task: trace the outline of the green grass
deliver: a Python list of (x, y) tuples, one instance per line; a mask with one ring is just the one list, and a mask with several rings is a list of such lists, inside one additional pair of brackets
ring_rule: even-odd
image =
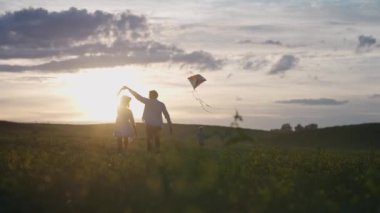
[(227, 143), (230, 136), (235, 134), (233, 129), (222, 127), (204, 127), (208, 137), (205, 148), (198, 147), (195, 141), (196, 125), (178, 125), (174, 128), (175, 134), (169, 137), (164, 129), (161, 154), (152, 154), (145, 151), (145, 140), (142, 126), (138, 127), (140, 137), (130, 145), (128, 155), (122, 155), (116, 152), (116, 146), (112, 133), (112, 125), (80, 125), (19, 124), (1, 122), (0, 127), (0, 212), (380, 212), (380, 155), (379, 151), (380, 126), (376, 124), (331, 128), (293, 134), (273, 133), (246, 129), (246, 134), (253, 138), (251, 142), (238, 141)]

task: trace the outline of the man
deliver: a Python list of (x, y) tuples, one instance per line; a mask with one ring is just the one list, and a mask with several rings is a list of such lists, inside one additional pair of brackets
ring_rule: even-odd
[(145, 105), (142, 119), (146, 125), (147, 141), (147, 150), (152, 152), (152, 139), (155, 143), (155, 151), (159, 154), (160, 142), (160, 137), (159, 133), (163, 125), (162, 113), (168, 122), (170, 134), (172, 134), (172, 123), (168, 112), (166, 108), (165, 104), (156, 99), (158, 98), (158, 92), (152, 89), (149, 93), (149, 99), (142, 96), (135, 91), (126, 86), (121, 89), (126, 89), (130, 91), (130, 92), (134, 97)]

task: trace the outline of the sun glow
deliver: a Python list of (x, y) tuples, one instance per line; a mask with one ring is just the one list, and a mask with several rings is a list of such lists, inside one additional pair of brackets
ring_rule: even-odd
[[(145, 72), (131, 68), (116, 68), (112, 69), (96, 69), (78, 73), (61, 75), (60, 79), (63, 84), (62, 93), (72, 99), (75, 106), (83, 115), (80, 119), (85, 122), (114, 122), (116, 115), (116, 110), (119, 103), (120, 96), (116, 95), (118, 91), (123, 85), (127, 85), (135, 89), (144, 95), (147, 94), (148, 89), (143, 87), (146, 76), (146, 72)], [(144, 106), (133, 98), (130, 107), (134, 114), (137, 121), (141, 118), (143, 107)], [(126, 95), (131, 96), (128, 92), (124, 91), (121, 95)]]

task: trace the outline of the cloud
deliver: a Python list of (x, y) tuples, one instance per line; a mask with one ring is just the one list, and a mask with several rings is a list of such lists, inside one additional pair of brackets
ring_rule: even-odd
[(367, 52), (371, 50), (371, 47), (375, 45), (376, 43), (376, 38), (375, 38), (372, 36), (360, 35), (358, 38), (359, 43), (356, 49), (356, 52), (359, 53)]
[(196, 51), (186, 54), (177, 54), (173, 56), (172, 61), (175, 63), (181, 63), (184, 65), (195, 66), (199, 69), (204, 70), (208, 69), (209, 70), (214, 70), (221, 69), (222, 65), (223, 65), (224, 61), (220, 59), (216, 59), (209, 53), (202, 51)]
[(262, 42), (258, 43), (260, 42), (254, 42), (253, 40), (249, 39), (243, 39), (245, 40), (241, 40), (237, 41), (237, 43), (242, 44), (256, 44), (254, 43), (258, 44), (271, 45), (275, 45), (280, 46), (283, 44), (279, 41), (275, 40), (266, 40)]
[(254, 43), (252, 40), (248, 39), (243, 39), (245, 40), (241, 40), (237, 41), (237, 43), (242, 44), (250, 44)]
[(49, 81), (55, 79), (55, 77), (41, 76), (24, 76), (22, 77), (18, 77), (13, 79), (18, 81), (18, 82), (22, 81), (29, 82), (40, 82), (40, 83)]
[(265, 59), (251, 59), (253, 60), (246, 61), (243, 66), (243, 69), (246, 70), (254, 70), (252, 71), (258, 70), (266, 66), (267, 64), (268, 66), (269, 61)]
[(328, 21), (327, 24), (334, 25), (346, 26), (349, 25), (355, 25), (355, 23), (353, 22), (337, 21)]
[(248, 70), (252, 69), (253, 65), (253, 62), (252, 61), (248, 61), (244, 64), (243, 68), (244, 70)]
[(283, 55), (272, 67), (270, 70), (269, 74), (273, 75), (274, 74), (282, 74), (296, 66), (299, 61), (299, 59), (292, 55)]
[(380, 99), (380, 94), (374, 94), (368, 97), (371, 99)]
[(283, 44), (279, 41), (273, 40), (267, 40), (263, 42), (263, 44), (276, 45), (280, 46)]
[(152, 40), (146, 16), (132, 14), (128, 11), (116, 14), (100, 11), (90, 12), (73, 8), (58, 12), (50, 12), (42, 8), (36, 9), (30, 8), (12, 12), (8, 12), (0, 16), (0, 59), (47, 59), (46, 63), (35, 65), (24, 65), (0, 64), (0, 71), (12, 72), (33, 71), (49, 71), (54, 72), (59, 71), (63, 72), (88, 68), (121, 66), (132, 64), (176, 63), (181, 65), (203, 70), (214, 70), (222, 68), (223, 60), (217, 59), (209, 53), (201, 50), (190, 52), (172, 45), (165, 44)]
[(238, 26), (237, 29), (240, 30), (254, 32), (275, 32), (281, 30), (283, 30), (283, 28), (279, 26), (273, 25), (266, 25), (262, 24), (264, 25), (246, 25)]
[(181, 64), (182, 67), (188, 66), (192, 68), (203, 70), (214, 70), (221, 69), (223, 65), (223, 60), (214, 58), (211, 54), (203, 51), (195, 51), (188, 53), (181, 49), (152, 41), (147, 42), (142, 42), (131, 44), (120, 42), (111, 47), (109, 47), (102, 49), (104, 54), (96, 55), (81, 55), (75, 58), (60, 60), (52, 60), (46, 63), (37, 65), (0, 65), (0, 71), (14, 72), (31, 71), (64, 72), (71, 71), (75, 71), (79, 69), (94, 68), (100, 68), (129, 65), (133, 64), (142, 65), (160, 63), (172, 63)]
[(85, 10), (81, 10), (74, 8), (59, 12), (50, 12), (42, 8), (35, 9), (31, 8), (12, 12), (8, 12), (0, 17), (0, 45), (8, 47), (27, 47), (31, 48), (64, 47), (73, 45), (77, 42), (92, 42), (90, 40), (122, 38), (120, 37), (135, 39), (148, 36), (148, 27), (146, 17), (135, 15), (127, 11), (119, 14), (113, 14), (101, 11), (96, 11), (92, 13)]
[(321, 98), (319, 99), (298, 99), (282, 100), (276, 101), (276, 103), (287, 104), (291, 104), (308, 105), (342, 105), (348, 103), (348, 100), (340, 101), (334, 99), (326, 98)]

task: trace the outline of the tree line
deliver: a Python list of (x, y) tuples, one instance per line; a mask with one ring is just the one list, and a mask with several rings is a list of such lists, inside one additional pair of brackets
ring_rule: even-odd
[(313, 123), (303, 126), (301, 124), (297, 124), (294, 128), (288, 123), (286, 123), (282, 125), (280, 129), (273, 129), (270, 131), (275, 132), (298, 132), (306, 130), (311, 130), (318, 129), (318, 124)]

